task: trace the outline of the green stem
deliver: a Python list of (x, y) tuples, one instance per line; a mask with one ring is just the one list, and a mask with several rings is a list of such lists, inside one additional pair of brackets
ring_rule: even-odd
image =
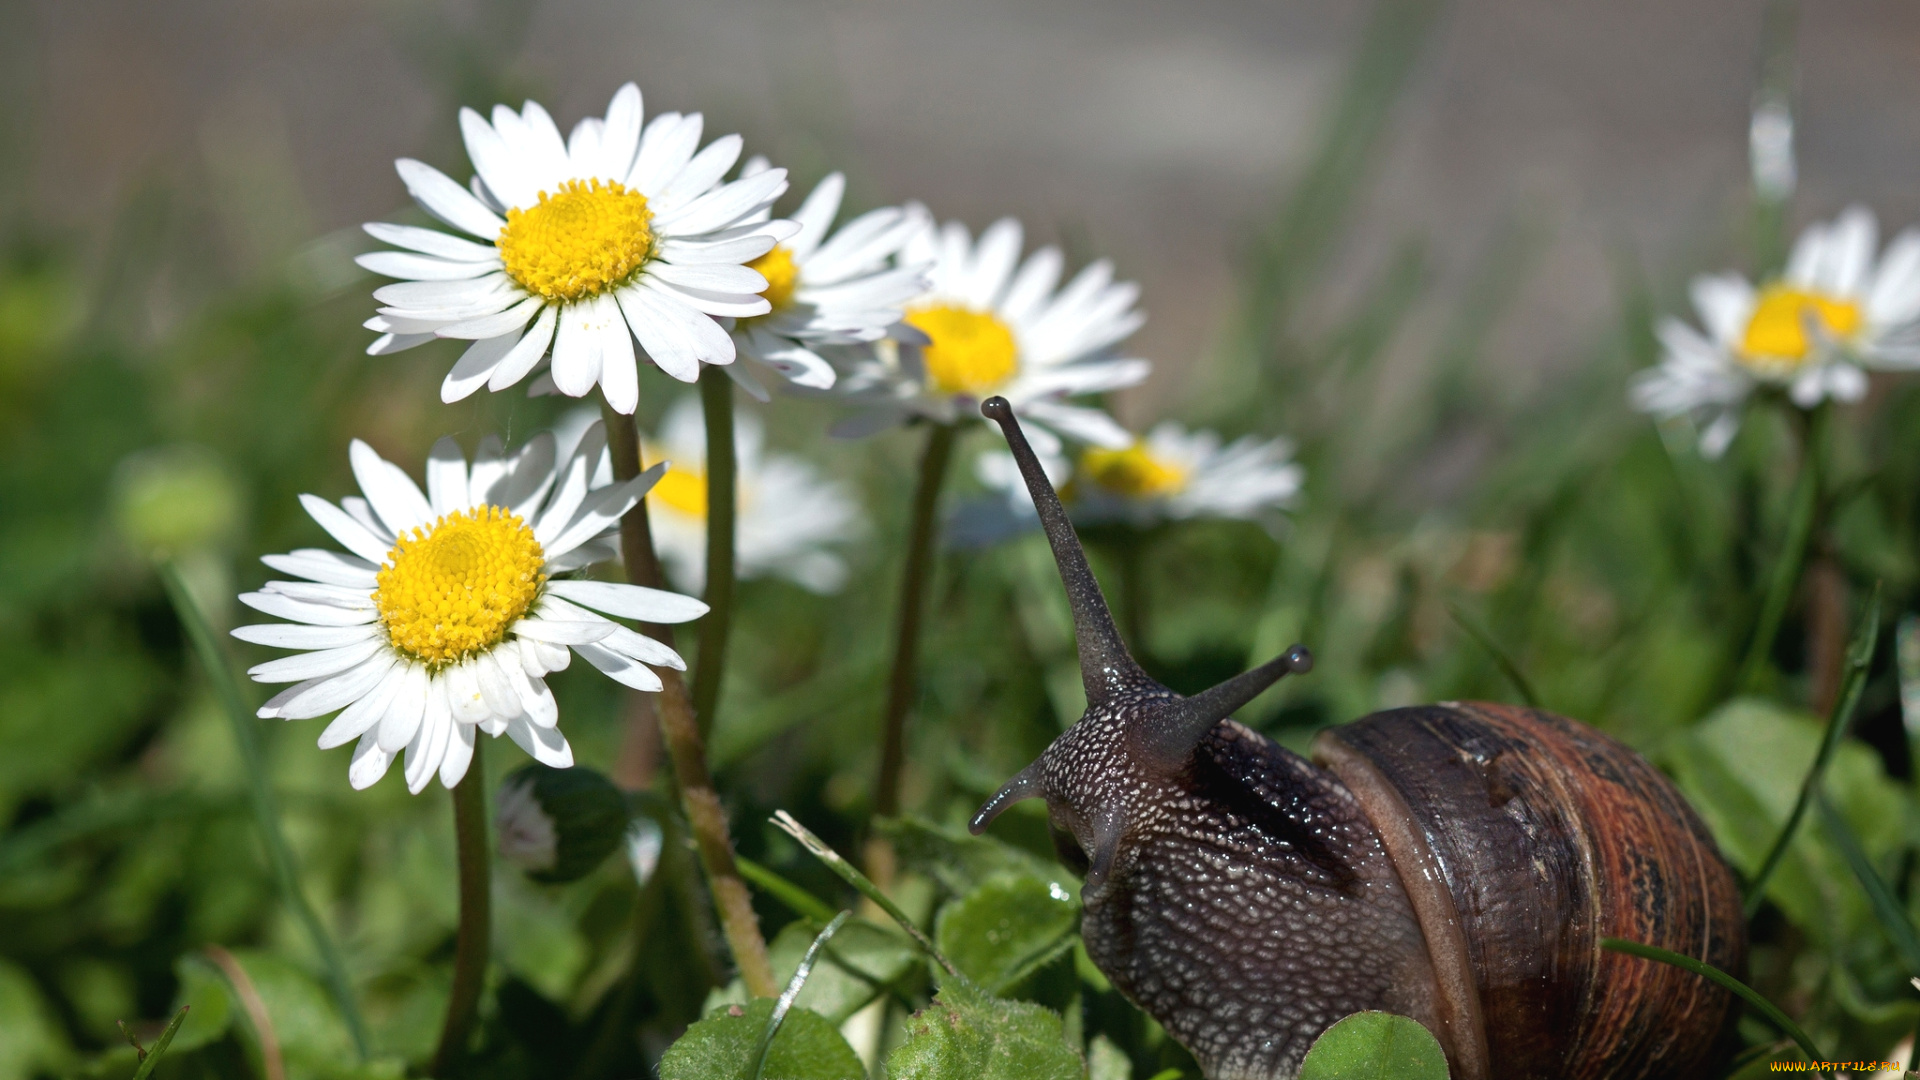
[(737, 467), (732, 380), (722, 369), (709, 366), (701, 373), (700, 386), (705, 425), (707, 498), (706, 567), (705, 601), (711, 610), (701, 619), (692, 684), (692, 703), (703, 739), (712, 737), (731, 625), (736, 584)]
[(1136, 656), (1145, 657), (1150, 655), (1147, 639), (1147, 613), (1146, 580), (1147, 549), (1151, 541), (1151, 534), (1142, 530), (1128, 529), (1116, 546), (1117, 559), (1123, 603), (1121, 612), (1125, 637)]
[(453, 790), (460, 907), (452, 985), (442, 1032), (429, 1075), (444, 1078), (464, 1057), (485, 982), (491, 932), (489, 849), (483, 754), (477, 748), (467, 772)]
[[(712, 784), (703, 741), (685, 681), (677, 670), (658, 669), (663, 686), (656, 699), (661, 732), (673, 765), (674, 778), (723, 932), (743, 982), (752, 997), (773, 997), (779, 992), (749, 891), (736, 866), (725, 810)], [(662, 581), (643, 499), (622, 518), (620, 528), (623, 559), (629, 582), (659, 588)], [(629, 480), (640, 472), (638, 431), (633, 417), (616, 412), (602, 400), (602, 409), (616, 481)], [(675, 637), (670, 626), (643, 624), (643, 632), (671, 648)]]
[(1447, 602), (1446, 608), (1453, 619), (1492, 659), (1513, 686), (1527, 708), (1540, 709), (1540, 699), (1517, 664), (1499, 645), (1488, 632), (1470, 620), (1460, 608), (1452, 602)]
[(1748, 887), (1745, 905), (1746, 915), (1750, 920), (1762, 905), (1768, 882), (1782, 860), (1801, 822), (1804, 818), (1826, 770), (1851, 721), (1866, 681), (1877, 639), (1881, 606), (1880, 588), (1877, 584), (1846, 657), (1847, 668), (1840, 693), (1814, 761), (1804, 779), (1789, 817)]
[(909, 542), (900, 590), (894, 656), (883, 717), (880, 762), (874, 798), (875, 816), (890, 816), (899, 812), (900, 776), (904, 763), (904, 726), (915, 696), (919, 647), (927, 588), (934, 560), (937, 531), (937, 505), (958, 432), (957, 424), (930, 423), (911, 511)]
[(1823, 405), (1810, 420), (1799, 420), (1794, 429), (1800, 437), (1801, 465), (1793, 492), (1782, 550), (1764, 598), (1755, 633), (1743, 660), (1736, 684), (1741, 693), (1757, 693), (1768, 667), (1770, 651), (1802, 574), (1810, 538), (1814, 531), (1820, 493), (1821, 451), (1828, 410)]
[(298, 868), (280, 825), (280, 816), (253, 710), (247, 703), (247, 696), (205, 616), (193, 598), (174, 563), (163, 560), (157, 569), (171, 602), (231, 724), (248, 782), (253, 813), (281, 898), (302, 925), (325, 970), (328, 990), (348, 1027), (361, 1061), (366, 1059), (369, 1052), (365, 1026), (336, 944), (300, 887)]
[(804, 848), (818, 859), (831, 871), (896, 922), (922, 950), (953, 978), (967, 983), (966, 977), (905, 912), (872, 881), (836, 851), (784, 810), (779, 810), (768, 820), (801, 843)]

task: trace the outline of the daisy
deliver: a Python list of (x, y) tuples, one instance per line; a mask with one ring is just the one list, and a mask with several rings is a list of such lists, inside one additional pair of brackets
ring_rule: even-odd
[(1854, 206), (1832, 222), (1810, 226), (1797, 241), (1783, 275), (1756, 288), (1736, 273), (1696, 277), (1690, 291), (1707, 333), (1673, 317), (1662, 321), (1658, 332), (1665, 354), (1660, 365), (1637, 375), (1629, 392), (1635, 408), (1662, 417), (1690, 415), (1705, 423), (1699, 446), (1707, 457), (1718, 457), (1737, 432), (1744, 403), (1758, 387), (1779, 388), (1798, 407), (1809, 410), (1828, 398), (1855, 402), (1866, 392), (1864, 368), (1911, 369), (1920, 363), (1920, 229), (1903, 232), (1876, 262), (1876, 222), (1870, 211)]
[(865, 435), (920, 415), (943, 424), (978, 415), (978, 402), (995, 394), (1006, 397), (1019, 412), (1038, 451), (1059, 452), (1055, 432), (1098, 445), (1124, 448), (1131, 437), (1103, 411), (1065, 404), (1062, 398), (1131, 386), (1145, 379), (1150, 366), (1145, 360), (1114, 357), (1113, 351), (1145, 318), (1136, 308), (1137, 285), (1112, 282), (1112, 264), (1103, 260), (1089, 266), (1056, 292), (1064, 261), (1057, 247), (1042, 248), (1017, 267), (1023, 232), (1017, 221), (1006, 217), (985, 229), (976, 243), (957, 221), (936, 230), (929, 220), (903, 247), (901, 264), (931, 263), (931, 289), (909, 303), (905, 323), (927, 340), (924, 345), (904, 341), (898, 348), (881, 348), (847, 377), (846, 392), (866, 410), (835, 428), (838, 435)]
[(482, 441), (471, 467), (450, 437), (436, 443), (426, 465), (426, 494), (404, 471), (355, 439), (349, 457), (363, 496), (334, 503), (303, 494), (306, 511), (347, 551), (307, 549), (262, 558), (269, 567), (305, 580), (271, 582), (239, 599), (256, 610), (291, 621), (239, 627), (232, 634), (245, 641), (301, 652), (251, 668), (255, 681), (297, 684), (271, 698), (258, 715), (302, 720), (342, 710), (318, 739), (323, 750), (357, 739), (348, 776), (355, 790), (375, 783), (404, 748), (408, 790), (420, 792), (436, 773), (448, 788), (460, 781), (472, 757), (476, 731), (509, 736), (540, 763), (570, 767), (572, 750), (557, 728), (558, 707), (542, 676), (568, 666), (570, 648), (617, 682), (654, 692), (662, 685), (647, 665), (684, 669), (675, 651), (599, 614), (674, 624), (701, 616), (704, 603), (669, 592), (562, 576), (616, 555), (616, 522), (665, 472), (660, 465), (625, 484), (594, 483), (606, 460), (604, 431), (596, 424), (557, 468), (553, 435), (543, 433), (509, 456), (495, 437)]
[[(880, 340), (902, 320), (904, 304), (925, 292), (928, 284), (924, 265), (895, 266), (894, 259), (907, 241), (924, 227), (924, 210), (918, 207), (886, 207), (862, 214), (828, 236), (844, 196), (845, 176), (837, 172), (822, 179), (788, 221), (769, 222), (767, 227), (786, 238), (748, 265), (769, 282), (762, 295), (772, 308), (768, 314), (737, 320), (732, 334), (738, 353), (769, 367), (796, 386), (825, 390), (835, 385), (837, 370), (817, 351), (825, 347), (859, 346)], [(760, 401), (769, 400), (767, 390), (740, 364), (726, 368), (729, 374)], [(743, 176), (756, 176), (769, 168), (765, 159), (756, 157), (744, 167)]]
[(634, 338), (656, 365), (674, 377), (691, 383), (703, 364), (731, 364), (736, 346), (719, 319), (766, 315), (768, 279), (747, 266), (794, 232), (791, 223), (764, 221), (764, 212), (786, 188), (785, 171), (776, 168), (721, 184), (742, 150), (739, 135), (723, 136), (700, 150), (701, 114), (663, 113), (642, 127), (641, 91), (629, 83), (615, 93), (605, 118), (584, 118), (564, 142), (548, 112), (530, 100), (519, 113), (496, 105), (491, 123), (469, 108), (459, 114), (465, 145), (476, 172), (470, 191), (430, 166), (405, 158), (395, 164), (410, 193), (427, 212), (475, 240), (434, 229), (379, 223), (364, 226), (373, 237), (405, 250), (368, 253), (357, 260), (365, 269), (404, 281), (374, 291), (383, 308), (366, 325), (382, 334), (367, 350), (376, 355), (397, 352), (439, 337), (473, 341), (442, 384), (443, 401), (458, 401), (485, 385), (496, 392), (516, 384), (550, 356), (553, 387), (570, 396), (584, 396), (598, 384), (614, 409), (631, 414), (638, 398)]
[[(1291, 459), (1292, 444), (1286, 439), (1262, 440), (1249, 435), (1224, 446), (1216, 432), (1189, 430), (1168, 420), (1121, 450), (1090, 446), (1076, 459), (1069, 478), (1066, 463), (1057, 457), (1042, 464), (1052, 479), (1065, 479), (1060, 491), (1075, 520), (1086, 522), (1118, 521), (1143, 526), (1166, 521), (1205, 518), (1254, 520), (1291, 504), (1304, 482), (1304, 469)], [(1009, 454), (990, 454), (980, 458), (976, 468), (984, 484), (1007, 494), (1009, 504), (1023, 517), (1034, 517), (1028, 491)]]
[[(737, 478), (736, 571), (741, 579), (771, 575), (785, 578), (815, 593), (837, 592), (847, 580), (847, 564), (830, 546), (860, 537), (866, 528), (857, 504), (844, 485), (822, 478), (811, 464), (787, 455), (763, 454), (763, 430), (757, 418), (744, 411), (736, 413)], [(655, 545), (675, 585), (692, 593), (704, 590), (707, 516), (704, 421), (698, 398), (688, 397), (676, 403), (662, 421), (658, 440), (645, 448), (649, 457), (671, 458), (670, 467), (646, 497)]]

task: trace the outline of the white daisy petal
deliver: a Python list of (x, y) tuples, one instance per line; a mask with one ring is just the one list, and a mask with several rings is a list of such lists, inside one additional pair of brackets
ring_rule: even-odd
[[(278, 704), (273, 714), (285, 720), (307, 719), (324, 715), (344, 707), (373, 689), (394, 663), (392, 654), (382, 651), (343, 672), (316, 680), (305, 689)], [(263, 706), (262, 715), (267, 715)]]
[(617, 91), (610, 102), (599, 144), (600, 162), (591, 175), (608, 179), (623, 180), (630, 171), (638, 149), (643, 116), (641, 91), (634, 83), (626, 83)]
[(454, 719), (464, 724), (476, 724), (490, 716), (491, 712), (481, 691), (473, 661), (451, 665), (442, 673), (449, 704)]
[(558, 306), (548, 305), (540, 311), (533, 324), (492, 371), (487, 384), (489, 389), (497, 392), (515, 384), (529, 372), (545, 356), (553, 338), (560, 310)]
[(335, 748), (362, 736), (384, 716), (393, 696), (404, 682), (406, 674), (405, 665), (397, 663), (391, 665), (374, 688), (341, 711), (322, 733), (317, 742), (318, 748), (325, 750)]
[(320, 549), (300, 549), (290, 553), (261, 556), (262, 563), (276, 570), (311, 580), (340, 586), (372, 588), (376, 582), (377, 565), (363, 559), (337, 552)]
[(400, 751), (413, 739), (425, 711), (430, 685), (430, 676), (425, 666), (407, 662), (405, 675), (377, 726), (372, 731), (381, 749), (391, 754)]
[(522, 335), (517, 332), (510, 332), (497, 337), (477, 340), (469, 346), (444, 379), (441, 389), (442, 403), (451, 403), (462, 400), (487, 384), (506, 356), (512, 353), (522, 340)]
[(638, 403), (638, 372), (630, 327), (614, 296), (604, 293), (593, 301), (595, 312), (594, 317), (599, 327), (601, 360), (600, 384), (604, 398), (615, 411), (624, 415), (632, 414)]
[(488, 710), (495, 716), (510, 718), (519, 715), (523, 711), (518, 698), (499, 661), (490, 653), (484, 653), (475, 657), (472, 663), (475, 679)]
[(435, 335), (430, 333), (407, 334), (387, 333), (382, 335), (369, 345), (366, 351), (368, 355), (378, 356), (389, 355), (416, 347), (437, 339)]
[(498, 262), (498, 251), (492, 244), (479, 244), (438, 230), (385, 223), (368, 223), (363, 225), (363, 230), (378, 240), (400, 247), (449, 260), (464, 262)]
[(418, 730), (406, 749), (404, 777), (410, 793), (419, 794), (437, 773), (445, 753), (453, 725), (442, 679), (434, 679), (430, 681), (425, 710)]
[[(537, 727), (552, 728), (557, 724), (558, 716), (557, 705), (549, 689), (543, 680), (529, 677), (516, 656), (504, 655), (498, 659), (500, 669), (515, 692), (526, 717)], [(513, 647), (513, 643), (504, 643), (500, 648), (503, 654)]]
[(800, 228), (787, 243), (797, 260), (803, 261), (817, 249), (825, 239), (833, 221), (838, 213), (845, 189), (844, 173), (834, 172), (822, 179), (809, 194), (791, 218)]
[(553, 346), (552, 373), (556, 387), (567, 396), (580, 397), (590, 392), (600, 376), (602, 364), (602, 343), (591, 305), (577, 303), (562, 307)]
[(594, 642), (606, 637), (614, 630), (615, 624), (606, 621), (592, 622), (564, 622), (533, 618), (524, 618), (514, 624), (513, 634), (556, 644), (571, 645)]
[(547, 303), (542, 298), (531, 296), (508, 308), (496, 313), (463, 320), (439, 328), (435, 331), (438, 337), (471, 340), (497, 337), (520, 330), (528, 324)]
[(395, 755), (379, 747), (373, 735), (368, 734), (363, 736), (355, 748), (349, 770), (349, 781), (354, 790), (364, 790), (370, 787), (385, 775)]
[(354, 260), (356, 264), (373, 273), (389, 277), (419, 281), (470, 280), (502, 269), (498, 259), (480, 262), (454, 261), (431, 256), (401, 252), (379, 251), (357, 255)]
[(504, 138), (478, 113), (470, 108), (461, 108), (459, 115), (459, 123), (469, 158), (490, 191), (508, 205), (523, 207), (535, 203), (540, 188), (525, 171), (518, 156), (508, 147)]
[[(644, 128), (634, 164), (626, 180), (627, 185), (649, 195), (659, 192), (691, 159), (697, 147), (703, 124), (703, 118), (698, 114), (684, 116), (677, 113), (664, 113), (657, 116)], [(686, 232), (704, 230), (680, 230)]]
[(335, 648), (306, 652), (256, 665), (248, 670), (248, 674), (254, 681), (264, 683), (290, 683), (334, 675), (358, 665), (376, 652), (386, 648), (384, 641), (372, 638), (349, 645)]
[(465, 456), (452, 436), (443, 436), (432, 446), (427, 463), (428, 500), (433, 516), (439, 517), (465, 509), (471, 505)]
[(452, 726), (451, 734), (439, 772), (440, 780), (444, 788), (452, 789), (462, 780), (472, 760), (476, 737), (476, 726), (471, 724), (457, 723)]
[(355, 555), (377, 566), (385, 561), (391, 543), (384, 541), (365, 525), (355, 519), (344, 510), (314, 495), (302, 494), (300, 501), (311, 517), (330, 535)]
[(283, 595), (308, 603), (321, 604), (352, 610), (365, 610), (375, 607), (370, 591), (363, 587), (334, 585), (320, 582), (300, 581), (269, 581), (262, 586), (261, 592)]
[(572, 768), (574, 761), (571, 749), (564, 737), (555, 729), (536, 726), (525, 715), (508, 723), (505, 730), (511, 739), (538, 762), (556, 768)]
[(657, 624), (677, 624), (701, 617), (708, 612), (708, 606), (697, 599), (668, 591), (627, 584), (589, 581), (563, 580), (548, 582), (548, 590), (555, 595), (606, 614)]
[(733, 224), (747, 215), (772, 203), (787, 186), (785, 170), (776, 168), (756, 175), (731, 182), (707, 193), (685, 205), (655, 219), (657, 226), (665, 236), (684, 236), (710, 232)]
[(616, 681), (633, 688), (648, 692), (657, 692), (663, 687), (659, 677), (642, 663), (598, 644), (590, 643), (574, 646), (574, 650), (601, 672)]
[(650, 203), (661, 213), (669, 214), (676, 208), (704, 194), (729, 171), (738, 159), (742, 146), (741, 136), (731, 134), (715, 140), (693, 157)]
[(427, 499), (404, 471), (384, 460), (364, 441), (355, 438), (350, 445), (349, 458), (356, 480), (370, 505), (388, 530), (398, 535), (432, 521), (433, 514)]
[(484, 239), (493, 240), (506, 223), (479, 202), (474, 196), (437, 170), (413, 159), (399, 159), (395, 167), (409, 192), (428, 213), (452, 226)]
[(374, 621), (378, 616), (372, 608), (351, 609), (329, 604), (311, 603), (278, 593), (262, 591), (241, 594), (238, 599), (245, 605), (268, 615), (317, 626), (340, 627), (363, 625)]
[(678, 265), (662, 262), (651, 267), (647, 273), (658, 280), (689, 288), (732, 293), (757, 294), (768, 288), (768, 282), (759, 272), (743, 265), (710, 264), (704, 265)]
[(507, 504), (493, 497), (494, 487), (508, 476), (508, 466), (503, 452), (504, 448), (498, 436), (489, 434), (479, 443), (469, 475), (468, 487), (472, 505), (493, 503), (503, 505)]
[(279, 648), (308, 649), (337, 649), (374, 638), (378, 632), (373, 626), (366, 624), (346, 626), (323, 626), (277, 623), (238, 626), (230, 632), (233, 637), (250, 643)]
[(633, 334), (647, 354), (660, 369), (677, 380), (690, 383), (698, 379), (699, 365), (696, 344), (688, 324), (694, 318), (706, 319), (701, 313), (689, 309), (683, 314), (674, 310), (659, 292), (630, 286), (616, 294), (622, 312)]

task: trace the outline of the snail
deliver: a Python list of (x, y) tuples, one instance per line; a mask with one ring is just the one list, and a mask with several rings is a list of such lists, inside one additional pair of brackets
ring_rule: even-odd
[(1635, 752), (1583, 724), (1541, 711), (1466, 701), (1385, 711), (1319, 733), (1310, 762), (1228, 718), (1284, 675), (1311, 669), (1305, 646), (1188, 698), (1148, 677), (1125, 648), (1064, 510), (1003, 397), (980, 407), (1003, 431), (1036, 505), (1071, 605), (1088, 711), (981, 807), (969, 825), (977, 835), (1014, 801), (1044, 797), (1059, 856), (1084, 875), (1082, 932), (1088, 955), (1109, 980), (1191, 1052), (1209, 1080), (1292, 1078), (1315, 1037), (1347, 1014), (1378, 1009), (1414, 1017), (1437, 1036), (1455, 1080), (1659, 1080), (1707, 1076), (1726, 1052), (1738, 1004), (1730, 993), (1693, 973), (1600, 948), (1605, 936), (1641, 941), (1743, 973), (1746, 931), (1735, 880), (1700, 821), (1671, 782)]

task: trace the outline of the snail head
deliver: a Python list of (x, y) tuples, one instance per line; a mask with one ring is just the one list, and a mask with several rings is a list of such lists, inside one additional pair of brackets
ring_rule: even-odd
[(1057, 844), (1068, 862), (1080, 864), (1090, 888), (1100, 888), (1110, 875), (1128, 835), (1147, 818), (1153, 793), (1177, 785), (1201, 739), (1216, 725), (1288, 673), (1305, 673), (1313, 664), (1307, 648), (1297, 644), (1273, 660), (1193, 696), (1178, 695), (1147, 675), (1127, 650), (1063, 506), (1005, 398), (996, 396), (983, 401), (980, 412), (1000, 426), (1031, 496), (1055, 558), (1073, 616), (1087, 711), (1038, 758), (991, 797), (970, 821), (970, 830), (978, 835), (1011, 803), (1034, 797), (1045, 798)]

